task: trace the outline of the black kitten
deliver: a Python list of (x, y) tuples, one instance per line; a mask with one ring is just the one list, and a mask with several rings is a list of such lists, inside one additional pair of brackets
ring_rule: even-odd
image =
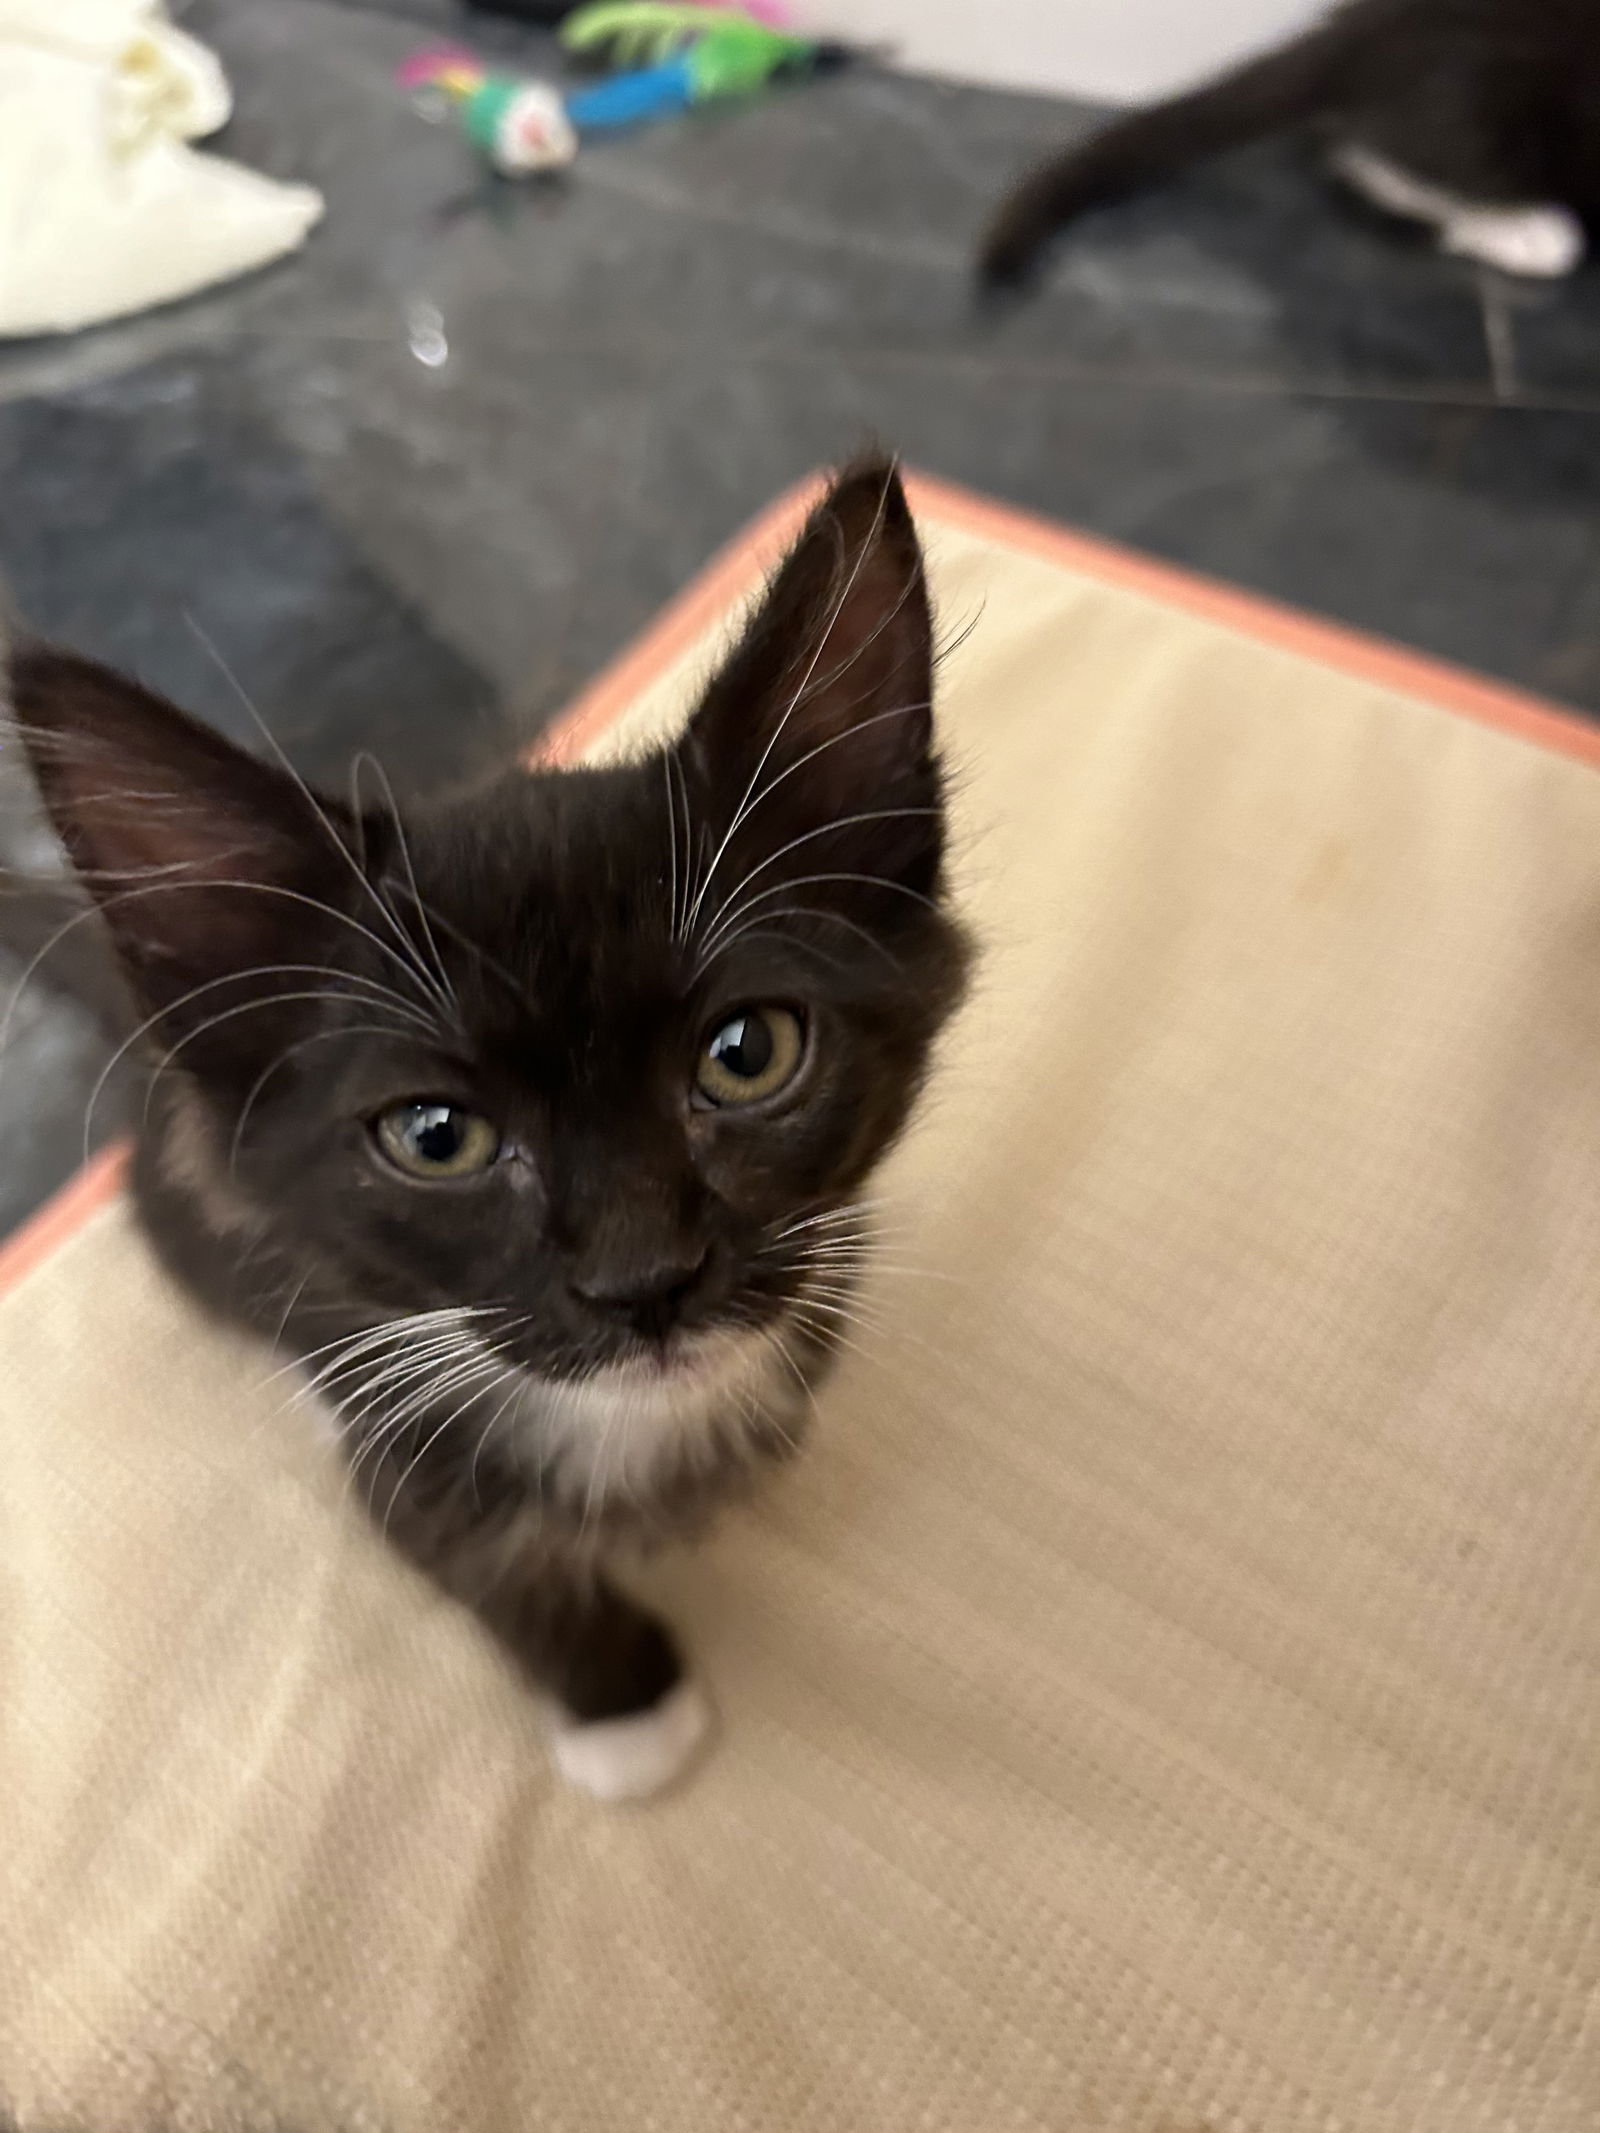
[(918, 542), (897, 476), (879, 462), (846, 472), (815, 514), (680, 741), (621, 767), (505, 774), (469, 798), (407, 813), (320, 798), (112, 672), (35, 648), (14, 660), (13, 701), (52, 818), (102, 910), (160, 1056), (135, 1170), (140, 1211), (166, 1263), (207, 1306), (303, 1357), (386, 1533), (447, 1589), (473, 1606), (564, 1712), (557, 1754), (569, 1776), (608, 1797), (645, 1791), (669, 1778), (700, 1737), (706, 1715), (663, 1627), (615, 1590), (598, 1565), (607, 1539), (683, 1527), (752, 1466), (792, 1447), (867, 1244), (855, 1197), (903, 1124), (963, 975), (964, 943), (943, 907), (944, 797), (931, 729), (931, 623)]
[(1307, 35), (1187, 95), (1131, 115), (1036, 171), (1007, 199), (981, 245), (979, 277), (993, 291), (1027, 283), (1052, 235), (1085, 209), (1118, 199), (1219, 151), (1313, 121), (1330, 136), (1339, 173), (1382, 209), (1436, 227), (1442, 247), (1515, 273), (1549, 276), (1569, 272), (1583, 256), (1586, 225), (1600, 220), (1600, 7), (1595, 0), (1354, 0)]

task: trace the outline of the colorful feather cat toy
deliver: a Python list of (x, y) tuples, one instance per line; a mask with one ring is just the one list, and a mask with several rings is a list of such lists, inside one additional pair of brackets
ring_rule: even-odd
[(739, 8), (693, 4), (693, 0), (600, 0), (569, 15), (559, 32), (566, 49), (617, 70), (596, 81), (564, 91), (548, 83), (488, 72), (469, 54), (450, 46), (420, 54), (399, 72), (404, 87), (440, 91), (455, 104), (468, 135), (505, 176), (557, 168), (573, 161), (581, 133), (625, 127), (672, 115), (706, 102), (754, 94), (781, 75), (810, 73), (838, 66), (851, 56), (843, 46), (796, 36)]

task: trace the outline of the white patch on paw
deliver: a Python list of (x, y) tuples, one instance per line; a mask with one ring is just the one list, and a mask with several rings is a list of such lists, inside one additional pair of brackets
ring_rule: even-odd
[(684, 1769), (709, 1734), (713, 1711), (705, 1692), (692, 1680), (685, 1680), (649, 1711), (624, 1718), (563, 1726), (555, 1735), (551, 1749), (556, 1766), (568, 1783), (600, 1800), (613, 1803), (647, 1798), (665, 1788)]
[(1558, 203), (1499, 208), (1480, 204), (1422, 178), (1358, 143), (1349, 143), (1334, 152), (1333, 166), (1352, 187), (1390, 213), (1435, 225), (1446, 252), (1470, 257), (1510, 273), (1538, 277), (1559, 277), (1572, 271), (1583, 258), (1587, 242), (1581, 220)]
[(1586, 241), (1582, 224), (1568, 209), (1555, 205), (1513, 209), (1474, 209), (1447, 221), (1441, 236), (1445, 251), (1470, 257), (1510, 274), (1552, 279), (1570, 274), (1583, 258)]

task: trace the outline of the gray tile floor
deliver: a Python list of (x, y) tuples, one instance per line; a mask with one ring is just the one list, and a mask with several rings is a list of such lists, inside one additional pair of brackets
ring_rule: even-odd
[[(1435, 255), (1334, 195), (1306, 154), (1286, 146), (1252, 151), (1082, 226), (1035, 304), (994, 325), (970, 312), (965, 259), (986, 207), (1012, 172), (1092, 117), (1062, 104), (858, 71), (735, 110), (592, 147), (559, 188), (486, 185), (454, 131), (426, 124), (393, 85), (395, 65), (455, 17), (448, 0), (196, 0), (186, 18), (229, 63), (239, 110), (223, 145), (254, 165), (321, 184), (330, 215), (304, 256), (249, 283), (74, 342), (0, 348), (0, 576), (33, 626), (125, 664), (242, 736), (249, 727), (207, 638), (302, 765), (334, 774), (359, 746), (377, 750), (401, 781), (430, 781), (529, 734), (779, 487), (873, 434), (935, 472), (1524, 684), (1600, 716), (1600, 271), (1559, 289), (1517, 289)], [(117, 1028), (118, 1002), (81, 927), (29, 982), (0, 1058), (0, 1228), (32, 1206), (82, 1155), (85, 1106)], [(60, 916), (49, 857), (0, 745), (0, 997)], [(547, 71), (551, 48), (537, 36), (481, 22), (466, 30), (478, 47)], [(89, 1126), (96, 1140), (124, 1114), (118, 1074)]]

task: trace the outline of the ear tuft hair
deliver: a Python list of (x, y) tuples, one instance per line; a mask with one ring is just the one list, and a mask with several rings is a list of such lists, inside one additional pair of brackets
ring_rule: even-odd
[(816, 507), (725, 667), (712, 684), (685, 737), (688, 761), (719, 800), (725, 826), (762, 793), (770, 795), (773, 821), (821, 824), (875, 814), (874, 871), (888, 878), (937, 872), (939, 782), (932, 737), (933, 629), (922, 554), (896, 465), (876, 455), (846, 467)]
[(338, 846), (355, 828), (338, 804), (317, 801), (285, 770), (256, 760), (159, 697), (92, 660), (32, 644), (15, 652), (10, 670), (12, 712), (46, 808), (72, 862), (102, 909), (117, 954), (140, 999), (152, 1010), (166, 1010), (194, 989), (278, 963), (305, 959), (310, 903), (325, 905), (349, 867)]

